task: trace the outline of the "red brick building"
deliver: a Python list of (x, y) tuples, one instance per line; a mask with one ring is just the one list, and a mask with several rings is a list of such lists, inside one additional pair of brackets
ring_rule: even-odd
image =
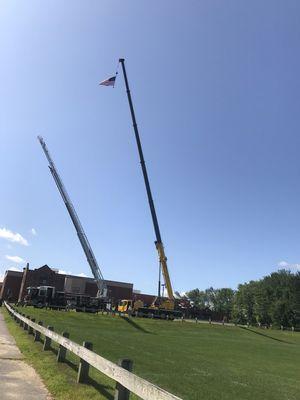
[[(0, 299), (5, 300), (9, 300), (13, 302), (17, 301), (21, 301), (24, 299), (28, 287), (48, 286), (52, 286), (56, 288), (56, 291), (63, 291), (76, 294), (83, 294), (95, 297), (97, 293), (97, 284), (93, 278), (75, 276), (71, 275), (60, 274), (46, 265), (32, 270), (29, 269), (29, 264), (23, 269), (23, 272), (7, 271), (4, 278), (2, 288), (0, 292)], [(129, 283), (112, 281), (105, 281), (108, 292), (108, 296), (114, 305), (123, 299), (131, 299), (133, 291), (133, 284)]]
[(22, 278), (23, 273), (21, 272), (8, 270), (5, 274), (0, 293), (0, 299), (12, 301), (13, 302), (18, 301), (21, 286)]
[[(64, 288), (65, 292), (72, 293), (80, 293), (88, 295), (94, 297), (97, 295), (98, 288), (96, 283), (93, 278), (73, 276), (74, 275), (64, 275), (65, 279), (65, 283)], [(113, 304), (117, 303), (123, 299), (131, 299), (133, 291), (133, 284), (115, 281), (104, 280), (107, 288), (107, 296), (111, 299)]]
[(60, 274), (50, 268), (46, 265), (36, 269), (32, 270), (29, 269), (29, 264), (23, 269), (21, 286), (19, 292), (18, 301), (22, 301), (25, 297), (27, 288), (33, 286), (31, 287), (46, 286), (51, 286), (55, 287), (57, 291), (63, 291), (64, 287), (65, 275)]

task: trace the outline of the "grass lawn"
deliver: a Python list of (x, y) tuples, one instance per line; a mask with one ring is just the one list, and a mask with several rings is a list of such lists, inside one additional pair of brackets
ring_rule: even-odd
[[(286, 332), (211, 325), (142, 319), (126, 319), (118, 317), (86, 314), (82, 313), (39, 310), (28, 306), (19, 311), (44, 322), (44, 325), (53, 325), (56, 332), (69, 331), (71, 340), (81, 344), (84, 340), (93, 342), (95, 352), (114, 362), (120, 358), (127, 357), (134, 360), (134, 373), (187, 400), (300, 400), (300, 333)], [(68, 354), (69, 365), (57, 364), (53, 352), (41, 352), (41, 344), (33, 343), (33, 337), (29, 336), (3, 311), (10, 330), (28, 361), (35, 367), (56, 399), (113, 399), (114, 382), (92, 369), (91, 374), (91, 385), (75, 385), (77, 360)]]

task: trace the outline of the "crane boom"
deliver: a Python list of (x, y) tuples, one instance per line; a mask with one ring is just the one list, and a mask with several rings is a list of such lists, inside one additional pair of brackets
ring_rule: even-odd
[(58, 173), (55, 165), (51, 157), (48, 149), (44, 140), (41, 136), (38, 136), (38, 139), (41, 145), (47, 159), (49, 163), (49, 168), (58, 189), (64, 202), (71, 219), (75, 228), (81, 245), (86, 256), (87, 260), (97, 284), (98, 290), (97, 297), (104, 297), (105, 295), (106, 287), (103, 276), (100, 269), (95, 256), (77, 214), (69, 196), (63, 183)]
[(157, 217), (152, 196), (148, 175), (145, 162), (141, 143), (137, 125), (130, 91), (125, 66), (125, 61), (122, 57), (119, 61), (121, 63), (123, 72), (128, 100), (132, 119), (135, 136), (139, 154), (145, 185), (152, 218), (156, 239), (155, 243), (158, 253), (160, 265), (161, 265), (164, 279), (167, 291), (168, 297), (171, 301), (174, 301), (174, 296), (171, 282), (168, 269), (167, 262), (167, 258), (164, 251), (164, 247), (162, 241)]

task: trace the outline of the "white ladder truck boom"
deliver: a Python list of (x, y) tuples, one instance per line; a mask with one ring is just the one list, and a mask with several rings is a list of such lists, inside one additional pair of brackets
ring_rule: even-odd
[(61, 195), (71, 219), (75, 228), (81, 245), (86, 256), (87, 260), (97, 284), (98, 290), (97, 297), (106, 297), (107, 288), (106, 287), (103, 276), (100, 269), (95, 256), (91, 247), (88, 240), (75, 209), (60, 177), (44, 140), (41, 136), (38, 136), (38, 139), (41, 145), (47, 159), (49, 163), (49, 168), (58, 189)]

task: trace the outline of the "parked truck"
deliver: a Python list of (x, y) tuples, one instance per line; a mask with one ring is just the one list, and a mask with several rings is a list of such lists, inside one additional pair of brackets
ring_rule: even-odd
[(48, 308), (58, 310), (74, 310), (78, 312), (87, 312), (94, 313), (107, 308), (107, 302), (102, 299), (98, 297), (93, 297), (83, 294), (77, 294), (69, 293), (62, 291), (58, 291), (52, 286), (39, 286), (37, 287), (27, 287), (27, 293), (25, 296), (23, 304), (29, 306), (33, 306), (37, 308)]

